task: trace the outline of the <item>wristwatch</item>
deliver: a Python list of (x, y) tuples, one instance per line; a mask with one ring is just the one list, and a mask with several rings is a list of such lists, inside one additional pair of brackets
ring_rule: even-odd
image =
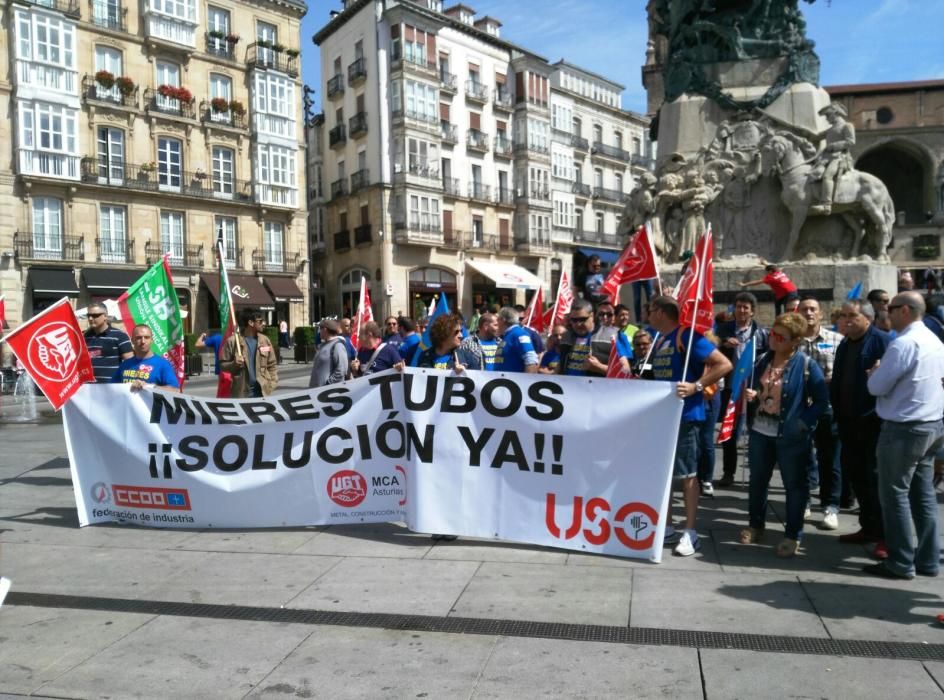
[(703, 385), (700, 381), (696, 381), (694, 385), (695, 391), (696, 393), (700, 393), (704, 390), (704, 386)]

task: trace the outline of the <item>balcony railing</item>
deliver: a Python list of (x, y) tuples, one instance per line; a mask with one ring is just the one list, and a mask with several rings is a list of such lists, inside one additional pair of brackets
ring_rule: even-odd
[(541, 255), (549, 254), (553, 251), (549, 231), (540, 231), (525, 239), (515, 241), (515, 249), (521, 253)]
[(172, 194), (211, 200), (233, 201), (243, 203), (251, 203), (252, 186), (250, 182), (212, 173), (183, 171), (152, 163), (138, 165), (92, 156), (81, 159), (81, 178), (84, 183), (127, 190)]
[(513, 145), (510, 139), (501, 135), (497, 135), (494, 139), (493, 151), (496, 156), (507, 157), (511, 157), (513, 152)]
[(628, 197), (629, 195), (619, 190), (615, 190), (602, 187), (593, 187), (593, 198), (618, 203), (623, 203)]
[(631, 162), (631, 154), (623, 149), (618, 147), (607, 145), (597, 141), (593, 143), (591, 155), (599, 155), (623, 162)]
[(145, 111), (152, 112), (189, 119), (196, 119), (194, 101), (193, 97), (188, 103), (179, 99), (162, 95), (155, 89), (149, 88), (144, 91), (144, 97)]
[(347, 250), (351, 248), (350, 230), (340, 230), (342, 231), (335, 232), (333, 236), (334, 250), (337, 251)]
[(440, 125), (441, 135), (441, 139), (444, 144), (448, 144), (455, 145), (457, 142), (457, 126), (445, 121), (441, 121)]
[(243, 269), (242, 261), (243, 259), (243, 248), (239, 248), (237, 249), (228, 249), (224, 250), (224, 266), (228, 269)]
[(488, 202), (491, 201), (491, 187), (480, 183), (473, 183), (475, 182), (469, 184), (468, 193), (469, 198), (476, 200)]
[(348, 188), (346, 179), (341, 178), (331, 183), (331, 198), (334, 199), (338, 197), (345, 196), (348, 194)]
[(439, 75), (440, 85), (440, 89), (442, 92), (453, 93), (453, 94), (457, 92), (457, 76), (454, 74), (441, 70), (440, 70)]
[(350, 191), (352, 195), (360, 190), (366, 188), (370, 185), (369, 178), (369, 170), (365, 168), (354, 172), (350, 177)]
[(572, 193), (578, 196), (589, 198), (592, 196), (592, 189), (590, 185), (585, 183), (579, 182), (574, 182), (572, 185)]
[(484, 153), (489, 150), (488, 138), (486, 134), (476, 129), (469, 129), (467, 133), (467, 139), (466, 144), (468, 150), (478, 151)]
[(582, 151), (587, 152), (590, 148), (589, 141), (585, 138), (581, 137), (577, 135), (571, 135), (570, 140), (571, 146), (576, 149)]
[(260, 46), (258, 42), (254, 42), (247, 47), (247, 65), (252, 68), (275, 70), (287, 74), (292, 77), (298, 77), (298, 56), (288, 54), (285, 50), (277, 51), (273, 48), (265, 46)]
[(513, 99), (509, 90), (500, 88), (494, 89), (493, 109), (498, 109), (506, 111), (511, 111), (513, 108)]
[(335, 75), (327, 81), (326, 90), (326, 94), (329, 99), (331, 99), (337, 96), (343, 95), (345, 89), (344, 76), (340, 74)]
[(530, 186), (519, 191), (519, 197), (526, 197), (539, 200), (550, 200), (550, 191), (548, 187), (549, 186), (531, 183)]
[(391, 71), (402, 70), (406, 72), (418, 73), (424, 75), (435, 75), (437, 71), (436, 65), (427, 61), (425, 55), (416, 54), (408, 55), (402, 55), (395, 52), (391, 58)]
[(200, 105), (200, 118), (202, 122), (212, 125), (218, 125), (240, 129), (248, 129), (246, 112), (238, 113), (230, 109), (221, 112), (213, 109), (211, 100), (203, 100)]
[(359, 112), (350, 118), (348, 128), (350, 137), (355, 138), (368, 132), (368, 120), (366, 112)]
[(483, 103), (488, 101), (489, 90), (487, 86), (478, 81), (472, 80), (467, 80), (465, 86), (465, 91), (467, 99)]
[(370, 244), (372, 241), (372, 228), (370, 224), (367, 224), (356, 227), (354, 230), (354, 245)]
[(169, 256), (169, 263), (174, 266), (200, 270), (204, 267), (204, 249), (203, 244), (183, 244), (171, 241), (167, 246), (160, 242), (147, 241), (145, 245), (145, 257), (149, 266), (163, 257), (166, 252)]
[(443, 186), (444, 194), (453, 197), (461, 197), (462, 195), (459, 180), (458, 178), (443, 178)]
[(496, 188), (496, 195), (494, 200), (496, 204), (502, 205), (513, 206), (515, 202), (514, 193), (510, 188)]
[(14, 235), (13, 246), (17, 260), (85, 261), (84, 237), (72, 235), (52, 235), (42, 232), (26, 232), (16, 231)]
[(96, 240), (97, 258), (98, 262), (126, 264), (132, 264), (135, 262), (134, 257), (134, 243), (133, 239), (117, 240), (110, 238), (104, 238), (98, 237)]
[(252, 256), (253, 271), (257, 273), (268, 272), (275, 272), (296, 274), (300, 271), (301, 263), (301, 257), (299, 253), (290, 253), (280, 250), (273, 250), (265, 249), (261, 250), (255, 249)]
[(342, 123), (329, 130), (329, 145), (331, 148), (342, 147), (346, 144), (347, 140), (345, 127)]
[(108, 3), (101, 0), (91, 0), (89, 4), (90, 6), (90, 20), (92, 24), (101, 28), (114, 31), (127, 32), (127, 8), (117, 4)]
[(634, 165), (650, 170), (654, 169), (655, 165), (654, 159), (648, 156), (641, 154), (632, 154), (631, 162)]
[(514, 244), (510, 235), (504, 236), (497, 234), (473, 231), (464, 233), (463, 238), (463, 248), (478, 249), (494, 252), (509, 252), (514, 250)]
[(253, 183), (253, 200), (258, 204), (262, 204), (295, 209), (298, 205), (298, 188), (293, 186), (260, 182)]
[(365, 80), (367, 76), (366, 63), (366, 59), (362, 57), (357, 59), (348, 66), (348, 84), (352, 87), (359, 84)]
[(443, 241), (443, 235), (440, 218), (436, 217), (426, 217), (419, 219), (410, 219), (409, 224), (405, 221), (394, 221), (394, 240), (398, 243), (416, 243), (426, 245), (441, 245)]
[(138, 105), (139, 87), (135, 86), (127, 95), (119, 89), (117, 85), (107, 88), (98, 83), (92, 75), (84, 75), (82, 83), (82, 93), (86, 101), (105, 103), (135, 109)]
[(80, 19), (80, 9), (78, 0), (16, 0), (22, 4), (33, 5), (61, 12), (67, 16), (76, 19)]
[(399, 163), (395, 163), (395, 179), (402, 180), (408, 175), (438, 181), (440, 177), (439, 163), (437, 161), (417, 160), (411, 160), (407, 164)]
[(588, 243), (615, 248), (622, 248), (619, 238), (616, 234), (609, 234), (601, 232), (578, 230), (574, 232), (574, 239), (575, 243)]
[(405, 119), (420, 123), (425, 126), (432, 127), (440, 123), (440, 118), (434, 114), (408, 109), (406, 110), (396, 109), (392, 111), (392, 117), (395, 122), (404, 120)]
[(237, 60), (236, 57), (236, 43), (227, 41), (225, 37), (212, 36), (206, 32), (205, 37), (206, 42), (205, 47), (206, 53), (213, 56), (233, 61)]

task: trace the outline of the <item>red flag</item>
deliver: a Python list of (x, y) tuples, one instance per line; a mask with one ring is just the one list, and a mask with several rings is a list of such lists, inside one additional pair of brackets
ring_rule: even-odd
[(543, 301), (543, 289), (538, 287), (525, 314), (524, 326), (529, 327), (539, 333), (544, 333), (546, 329), (545, 318), (543, 311), (544, 302)]
[(723, 421), (717, 437), (716, 444), (722, 444), (732, 437), (736, 423), (741, 413), (742, 401), (729, 401)]
[(71, 397), (83, 383), (95, 381), (90, 355), (73, 309), (67, 298), (63, 299), (21, 325), (6, 337), (6, 341), (27, 372), (56, 410), (60, 409)]
[(676, 289), (676, 298), (679, 304), (680, 312), (679, 324), (683, 327), (693, 327), (698, 333), (705, 333), (713, 327), (713, 246), (710, 226), (705, 234), (699, 239), (693, 256), (689, 259), (685, 272)]
[(544, 314), (544, 324), (546, 329), (553, 329), (554, 325), (563, 324), (567, 316), (570, 312), (574, 299), (574, 293), (572, 288), (566, 271), (562, 271), (560, 280), (554, 305)]
[(6, 325), (5, 310), (5, 295), (0, 295), (0, 336), (4, 335), (3, 334), (3, 330)]
[(373, 321), (371, 302), (367, 287), (366, 278), (362, 277), (359, 298), (358, 308), (354, 320), (351, 335), (351, 343), (356, 351), (359, 350), (359, 340), (360, 332), (364, 324)]
[(621, 285), (636, 281), (657, 278), (658, 274), (653, 249), (646, 227), (640, 226), (630, 240), (604, 282), (601, 293), (608, 294), (614, 304), (618, 303), (618, 292)]

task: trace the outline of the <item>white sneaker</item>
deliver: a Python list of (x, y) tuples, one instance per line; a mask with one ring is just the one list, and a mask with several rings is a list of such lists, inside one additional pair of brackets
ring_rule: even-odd
[(673, 553), (678, 556), (690, 556), (700, 549), (700, 542), (696, 532), (693, 530), (685, 530), (682, 535), (680, 540)]
[(805, 510), (803, 518), (805, 519), (803, 520), (810, 520), (812, 517), (812, 511), (811, 509), (808, 505)]
[(825, 511), (823, 519), (820, 527), (825, 530), (837, 530), (839, 526), (838, 519), (838, 510), (833, 506), (828, 506)]
[(712, 482), (706, 481), (701, 483), (701, 495), (705, 497), (714, 497), (714, 491)]

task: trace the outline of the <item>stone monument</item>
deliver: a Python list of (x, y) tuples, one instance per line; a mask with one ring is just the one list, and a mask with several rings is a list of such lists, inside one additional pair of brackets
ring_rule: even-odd
[(848, 150), (855, 142), (855, 132), (840, 104), (833, 103), (819, 84), (819, 61), (796, 0), (650, 0), (648, 6), (650, 34), (644, 80), (662, 69), (655, 83), (665, 95), (652, 124), (659, 151), (655, 175), (639, 180), (629, 198), (623, 220), (625, 228), (650, 218), (658, 247), (667, 262), (677, 262), (709, 222), (713, 224), (715, 257), (736, 276), (736, 268), (753, 265), (753, 256), (795, 263), (793, 275), (802, 288), (805, 267), (821, 287), (829, 275), (815, 266), (838, 268), (837, 293), (845, 288), (846, 278), (894, 291), (897, 274), (887, 263), (895, 210), (884, 184), (872, 175), (855, 170)]

